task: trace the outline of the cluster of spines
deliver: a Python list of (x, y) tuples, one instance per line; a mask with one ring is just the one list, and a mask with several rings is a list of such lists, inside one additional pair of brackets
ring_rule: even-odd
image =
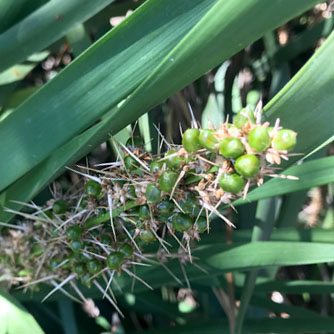
[[(52, 200), (47, 208), (38, 208), (36, 214), (25, 216), (34, 221), (34, 225), (41, 229), (31, 248), (39, 248), (40, 252), (32, 252), (36, 266), (36, 258), (44, 262), (40, 263), (38, 275), (28, 275), (25, 280), (16, 279), (15, 283), (24, 282), (27, 286), (35, 282), (55, 280), (62, 282), (79, 279), (84, 285), (98, 284), (95, 279), (101, 276), (108, 282), (107, 289), (114, 274), (124, 271), (132, 277), (143, 281), (128, 269), (143, 262), (152, 263), (152, 254), (148, 255), (144, 254), (145, 245), (158, 241), (159, 249), (155, 255), (157, 260), (163, 264), (169, 258), (178, 258), (182, 264), (191, 260), (191, 241), (200, 239), (200, 234), (209, 230), (209, 217), (211, 212), (219, 215), (226, 223), (233, 224), (218, 211), (220, 204), (231, 204), (232, 200), (247, 194), (248, 187), (254, 183), (260, 185), (265, 175), (271, 175), (275, 172), (270, 165), (274, 162), (279, 163), (281, 157), (286, 158), (287, 152), (292, 149), (296, 142), (296, 133), (290, 130), (280, 128), (278, 122), (274, 127), (256, 122), (253, 112), (243, 108), (236, 116), (233, 124), (224, 123), (217, 129), (201, 129), (194, 127), (185, 131), (182, 138), (182, 146), (173, 146), (163, 155), (154, 156), (143, 151), (142, 142), (133, 137), (127, 146), (120, 146), (119, 150), (123, 149), (124, 157), (120, 155), (117, 162), (102, 170), (94, 170), (94, 175), (84, 174), (86, 179), (82, 194), (74, 193), (63, 199)], [(180, 247), (176, 255), (171, 253), (170, 244), (164, 240), (169, 233), (177, 240)], [(25, 271), (20, 263), (14, 263), (13, 267)], [(26, 234), (32, 233), (32, 228), (25, 230)], [(104, 276), (106, 271), (110, 275), (109, 280)], [(11, 236), (7, 234), (6, 241), (10, 240)], [(18, 277), (17, 271), (11, 276)], [(47, 247), (50, 242), (54, 247)]]

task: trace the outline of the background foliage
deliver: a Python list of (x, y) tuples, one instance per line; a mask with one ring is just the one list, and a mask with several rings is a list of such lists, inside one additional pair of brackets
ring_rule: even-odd
[[(246, 333), (331, 332), (333, 327), (333, 233), (334, 219), (333, 196), (334, 169), (333, 165), (334, 45), (332, 5), (313, 0), (249, 1), (192, 0), (174, 1), (154, 0), (142, 1), (83, 0), (17, 1), (14, 7), (11, 0), (5, 0), (0, 4), (0, 143), (0, 222), (15, 222), (15, 217), (3, 208), (21, 209), (22, 205), (11, 200), (41, 203), (49, 198), (47, 185), (64, 171), (64, 167), (72, 165), (89, 153), (88, 160), (92, 164), (113, 158), (110, 133), (123, 142), (129, 137), (129, 127), (139, 118), (139, 129), (146, 140), (148, 149), (155, 149), (157, 137), (152, 124), (160, 124), (161, 130), (169, 140), (181, 141), (175, 126), (179, 122), (185, 130), (190, 124), (187, 102), (191, 105), (197, 118), (204, 125), (211, 121), (215, 123), (230, 117), (246, 104), (255, 106), (260, 97), (264, 101), (264, 117), (271, 122), (280, 117), (282, 125), (298, 132), (298, 144), (295, 150), (304, 154), (294, 156), (285, 164), (283, 173), (298, 176), (300, 181), (277, 179), (268, 180), (263, 186), (250, 192), (247, 200), (238, 200), (238, 215), (227, 209), (225, 213), (234, 221), (238, 229), (230, 232), (218, 219), (214, 219), (212, 232), (202, 239), (198, 253), (201, 265), (209, 271), (209, 276), (194, 267), (187, 266), (192, 292), (180, 286), (159, 267), (143, 268), (137, 273), (157, 289), (150, 293), (137, 284), (131, 292), (131, 281), (120, 276), (119, 283), (125, 293), (117, 296), (127, 321), (119, 320), (109, 305), (93, 290), (86, 293), (94, 298), (103, 315), (94, 320), (61, 295), (55, 295), (45, 304), (38, 303), (49, 290), (24, 295), (12, 290), (13, 295), (25, 305), (25, 310), (5, 292), (1, 292), (0, 303), (8, 312), (0, 313), (0, 333), (17, 333), (19, 329), (10, 326), (26, 326), (31, 332), (98, 333), (104, 331), (116, 333), (242, 333)], [(73, 181), (74, 175), (68, 171), (58, 180), (65, 186)], [(184, 277), (176, 262), (171, 270), (179, 277)], [(129, 10), (135, 11), (124, 19)]]

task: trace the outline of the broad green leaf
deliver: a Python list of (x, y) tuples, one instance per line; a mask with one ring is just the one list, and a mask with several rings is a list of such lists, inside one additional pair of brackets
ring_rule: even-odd
[[(6, 156), (6, 160), (0, 165), (0, 171), (6, 171), (6, 177), (0, 179), (0, 189), (5, 187), (43, 160), (54, 150), (61, 145), (69, 141), (74, 135), (90, 126), (95, 121), (130, 93), (161, 61), (165, 56), (209, 9), (217, 0), (190, 0), (174, 3), (159, 0), (147, 2), (74, 61), (63, 71), (39, 90), (40, 91), (24, 103), (10, 116), (0, 123), (0, 139), (1, 143), (0, 156)], [(116, 133), (129, 123), (128, 117), (123, 117), (127, 124), (121, 121), (117, 115), (118, 120), (114, 124), (113, 129), (117, 128)], [(129, 114), (131, 121), (135, 120), (134, 115)], [(146, 110), (141, 106), (141, 114)]]
[(42, 50), (66, 34), (66, 33), (73, 25), (83, 22), (94, 15), (114, 0), (97, 0), (93, 1), (85, 0), (54, 0), (48, 2), (12, 27), (0, 36), (0, 55), (1, 59), (0, 72), (15, 64), (23, 62), (27, 58), (34, 53)]
[(0, 333), (8, 334), (29, 333), (39, 334), (44, 332), (39, 326), (31, 314), (11, 296), (7, 293), (1, 290), (0, 291)]
[[(31, 135), (24, 141), (30, 149), (34, 148), (34, 153), (24, 153), (25, 148), (21, 147), (20, 151), (10, 155), (19, 140), (17, 133), (12, 133), (10, 122), (21, 123), (14, 118), (4, 126), (12, 135), (12, 141), (8, 133), (3, 139), (10, 142), (9, 147), (4, 145), (8, 158), (3, 166), (6, 171), (6, 178), (1, 180), (3, 188), (35, 165), (55, 148), (75, 134), (73, 129), (85, 125), (93, 116), (93, 111), (97, 116), (130, 91), (122, 92), (121, 88), (133, 88), (150, 73), (152, 73), (141, 86), (103, 125), (96, 127), (96, 135), (85, 141), (93, 146), (105, 140), (109, 132), (115, 133), (137, 118), (152, 106), (193, 80), (249, 43), (261, 36), (265, 27), (270, 30), (292, 17), (312, 6), (317, 1), (295, 1), (292, 6), (283, 6), (277, 3), (272, 6), (268, 6), (255, 1), (219, 3), (212, 1), (193, 2), (185, 1), (175, 4), (150, 1), (143, 6), (92, 47), (86, 53), (54, 79), (42, 90), (20, 108), (20, 116), (26, 122), (32, 118), (24, 118), (25, 113), (31, 113), (30, 107), (38, 104), (40, 110), (44, 110), (43, 104), (47, 104), (48, 109), (53, 109), (56, 114), (49, 110), (48, 117), (39, 118), (40, 112), (36, 112), (37, 121), (32, 123), (38, 130), (30, 133), (39, 133), (44, 139), (42, 143)], [(68, 158), (58, 161), (52, 156), (49, 166), (40, 167), (47, 176), (40, 186), (51, 180), (61, 169), (63, 162), (73, 162), (87, 152), (87, 147), (70, 145), (77, 148), (69, 152), (69, 145), (64, 151)], [(135, 55), (135, 59), (124, 62), (124, 57), (118, 62), (110, 58), (109, 44), (118, 45), (126, 40), (124, 33), (132, 34), (134, 29), (137, 34), (137, 43), (127, 55)], [(253, 29), (241, 30), (237, 28), (243, 20), (249, 24), (249, 14), (259, 12), (267, 13), (255, 22)], [(93, 73), (86, 73), (84, 87), (82, 81), (68, 83), (71, 76), (83, 77), (78, 69), (84, 66), (85, 61), (89, 61)], [(143, 36), (141, 41), (138, 34), (143, 32), (136, 25), (139, 24), (148, 31), (154, 31), (149, 38), (158, 37), (157, 44), (162, 48), (155, 48)], [(18, 197), (27, 202), (32, 197), (28, 196), (23, 199), (21, 193), (10, 188), (10, 194), (4, 194), (7, 200)], [(58, 99), (56, 104), (50, 103), (49, 90), (52, 91), (52, 96), (59, 94), (68, 99)], [(115, 74), (114, 66), (121, 71), (120, 61), (127, 70), (125, 76)], [(24, 182), (37, 190), (38, 186), (27, 177)], [(113, 96), (114, 101), (106, 98), (111, 96), (109, 86), (118, 90)], [(94, 66), (94, 62), (100, 64), (104, 58), (104, 66), (99, 66), (99, 73)], [(151, 57), (139, 58), (138, 49)], [(85, 99), (77, 99), (75, 91), (80, 91)], [(166, 35), (175, 38), (166, 46)], [(148, 18), (155, 9), (159, 9), (150, 22)], [(4, 165), (13, 165), (13, 161), (20, 160), (15, 163), (16, 168), (10, 169)], [(158, 29), (164, 21), (169, 28)], [(195, 28), (180, 42), (181, 38), (193, 27)], [(144, 68), (145, 60), (149, 61), (151, 66)], [(129, 77), (128, 73), (136, 73), (136, 77)], [(140, 42), (148, 46), (149, 52)], [(20, 189), (19, 185), (14, 185), (16, 190)], [(69, 122), (64, 125), (63, 118)], [(118, 37), (121, 33), (122, 38), (120, 42)], [(104, 74), (111, 72), (111, 77)], [(114, 78), (115, 85), (110, 84)], [(68, 110), (72, 110), (70, 118)], [(120, 49), (126, 47), (120, 44)], [(76, 114), (81, 115), (77, 120)], [(160, 25), (155, 28), (154, 23)], [(167, 55), (163, 63), (161, 60)], [(61, 132), (56, 130), (61, 127)], [(164, 16), (159, 18), (160, 13)]]

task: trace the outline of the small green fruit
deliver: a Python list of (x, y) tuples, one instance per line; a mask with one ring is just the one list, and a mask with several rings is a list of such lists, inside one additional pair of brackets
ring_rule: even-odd
[(230, 158), (234, 159), (237, 158), (243, 154), (244, 150), (244, 146), (239, 138), (229, 137), (224, 139), (220, 142), (219, 146), (219, 150), (222, 155), (226, 158)]
[(163, 166), (163, 161), (153, 160), (150, 165), (150, 169), (151, 173), (155, 173), (160, 172)]
[(120, 268), (123, 263), (124, 258), (124, 254), (120, 252), (116, 251), (117, 252), (111, 252), (108, 256), (106, 260), (106, 263), (109, 268), (113, 270), (116, 270)]
[(202, 216), (200, 216), (196, 222), (195, 224), (196, 228), (199, 233), (204, 233), (207, 229), (207, 221), (206, 217)]
[(83, 231), (83, 230), (80, 226), (76, 225), (75, 225), (68, 228), (67, 227), (66, 233), (67, 237), (71, 240), (79, 240), (81, 238)]
[(149, 230), (142, 230), (140, 234), (140, 238), (143, 242), (148, 243), (150, 243), (156, 240), (156, 238), (152, 231), (148, 229)]
[(171, 222), (173, 227), (176, 231), (183, 232), (185, 232), (189, 230), (194, 224), (194, 223), (190, 216), (186, 214), (181, 213), (177, 213), (179, 214), (175, 214), (171, 219)]
[(124, 164), (127, 170), (132, 171), (137, 169), (138, 168), (138, 164), (137, 161), (131, 156), (129, 155), (124, 158)]
[(119, 251), (123, 253), (125, 257), (131, 257), (133, 255), (134, 251), (133, 247), (130, 245), (126, 243), (122, 244), (119, 248)]
[(172, 171), (164, 171), (159, 178), (159, 188), (163, 191), (168, 192), (172, 191), (173, 188), (177, 180), (178, 176), (178, 175), (176, 172)]
[(234, 167), (238, 174), (239, 174), (247, 178), (251, 178), (257, 175), (259, 171), (260, 167), (260, 162), (258, 158), (255, 155), (251, 154), (247, 154), (242, 156), (237, 159), (234, 165)]
[(150, 214), (150, 210), (148, 206), (147, 205), (143, 205), (139, 207), (139, 217), (142, 219), (149, 219), (151, 215)]
[(103, 234), (101, 237), (101, 243), (106, 245), (110, 245), (112, 242), (112, 241), (111, 237), (107, 234)]
[(78, 264), (75, 264), (73, 268), (73, 272), (79, 275), (83, 274), (86, 271), (85, 268), (84, 264), (80, 263), (76, 263)]
[(71, 248), (73, 252), (77, 253), (78, 252), (82, 249), (83, 249), (84, 245), (83, 244), (80, 240), (75, 240), (70, 243), (70, 248)]
[(254, 123), (256, 122), (255, 117), (253, 112), (247, 108), (242, 108), (237, 114), (234, 119), (234, 124), (238, 129), (242, 129), (246, 124), (248, 122)]
[(81, 280), (82, 284), (90, 288), (91, 287), (91, 283), (92, 281), (90, 275), (88, 273), (84, 273), (86, 274), (81, 275)]
[(279, 130), (277, 134), (274, 138), (272, 143), (274, 147), (278, 150), (285, 150), (290, 151), (296, 144), (296, 139), (297, 133), (291, 130), (287, 129), (282, 129), (284, 130)]
[(204, 130), (200, 130), (199, 138), (199, 142), (201, 146), (211, 151), (213, 151), (216, 149), (218, 142), (218, 140), (216, 136), (214, 135), (215, 131), (211, 129), (202, 129)]
[(167, 152), (165, 156), (168, 157), (165, 161), (168, 168), (177, 170), (181, 168), (184, 164), (185, 162), (185, 158), (182, 156), (178, 156), (176, 150), (169, 150), (171, 151)]
[(220, 187), (225, 191), (234, 194), (236, 194), (243, 190), (245, 186), (245, 181), (242, 177), (235, 173), (231, 174), (224, 174), (220, 177), (219, 182)]
[(190, 128), (185, 131), (182, 138), (182, 144), (184, 148), (187, 152), (192, 153), (198, 151), (201, 147), (199, 140), (199, 136), (200, 132), (199, 129), (194, 128)]
[(248, 138), (248, 142), (250, 146), (258, 152), (262, 152), (267, 149), (270, 145), (271, 141), (268, 128), (267, 128), (259, 126), (254, 128), (249, 132)]
[(169, 200), (165, 200), (157, 204), (157, 209), (160, 215), (165, 216), (169, 216), (174, 210), (175, 206), (173, 202)]
[(85, 185), (85, 191), (87, 195), (92, 196), (93, 196), (97, 197), (101, 192), (102, 188), (100, 184), (99, 183), (92, 180), (89, 180)]
[(158, 188), (153, 184), (149, 184), (146, 189), (145, 196), (146, 196), (146, 200), (151, 203), (157, 203), (161, 201), (161, 192), (159, 188)]
[(88, 271), (92, 274), (95, 274), (101, 271), (102, 267), (101, 263), (97, 260), (95, 259), (91, 259), (93, 260), (89, 260), (87, 264)]
[(54, 202), (53, 207), (52, 209), (55, 214), (61, 214), (66, 212), (68, 208), (67, 209), (67, 205), (65, 201), (63, 200), (58, 200)]
[(179, 204), (183, 211), (187, 212), (188, 213), (193, 213), (193, 210), (197, 207), (198, 203), (197, 202), (197, 198), (192, 194), (188, 192), (185, 195), (185, 199), (182, 199)]
[(56, 267), (61, 263), (60, 259), (54, 258), (52, 258), (49, 262), (49, 266), (51, 270), (51, 271), (55, 270)]

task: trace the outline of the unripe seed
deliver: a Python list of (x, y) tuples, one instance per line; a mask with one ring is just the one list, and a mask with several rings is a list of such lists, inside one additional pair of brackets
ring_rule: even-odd
[(165, 156), (168, 157), (165, 161), (168, 168), (177, 170), (181, 168), (184, 164), (185, 162), (185, 158), (182, 156), (178, 156), (176, 150), (169, 150), (171, 151), (167, 152)]
[(190, 216), (186, 214), (181, 213), (177, 213), (179, 214), (175, 214), (171, 219), (171, 222), (173, 227), (176, 231), (183, 232), (185, 232), (189, 230), (194, 224), (194, 223)]
[(258, 158), (255, 155), (251, 154), (247, 154), (242, 156), (237, 159), (234, 165), (234, 167), (238, 174), (239, 174), (247, 178), (251, 178), (257, 175), (259, 171), (260, 167), (260, 162)]
[(200, 130), (199, 138), (199, 142), (201, 146), (211, 151), (213, 151), (215, 150), (218, 143), (218, 139), (217, 138), (214, 134), (215, 131), (211, 129), (202, 129), (204, 130)]
[(61, 262), (60, 259), (54, 258), (52, 258), (49, 263), (49, 266), (52, 272)]
[(80, 226), (76, 225), (75, 225), (68, 228), (67, 227), (66, 233), (67, 237), (72, 240), (79, 240), (81, 238), (83, 231), (83, 230)]
[(249, 132), (248, 138), (248, 142), (250, 146), (258, 152), (261, 152), (265, 150), (270, 146), (271, 142), (271, 140), (269, 134), (268, 128), (267, 128), (259, 126), (254, 128)]
[(199, 233), (204, 233), (207, 229), (207, 221), (206, 217), (202, 216), (200, 216), (196, 222), (195, 224), (196, 228)]
[(240, 139), (232, 137), (227, 137), (222, 140), (219, 145), (219, 150), (222, 155), (227, 158), (232, 158), (234, 159), (242, 155), (244, 151), (244, 146), (241, 141)]
[(245, 186), (245, 181), (242, 177), (235, 173), (231, 174), (224, 174), (220, 177), (219, 182), (220, 187), (225, 191), (234, 194), (236, 194), (243, 190)]
[(256, 119), (255, 121), (254, 113), (250, 110), (247, 108), (242, 108), (237, 114), (234, 119), (234, 124), (238, 129), (242, 129), (246, 124), (248, 122), (255, 123)]
[(101, 271), (102, 267), (101, 263), (97, 260), (95, 259), (91, 259), (93, 260), (89, 260), (87, 264), (88, 271), (92, 274), (95, 274)]
[(85, 271), (85, 267), (82, 263), (79, 263), (75, 264), (73, 268), (73, 272), (78, 274), (79, 275), (83, 274)]
[(161, 214), (163, 216), (169, 216), (174, 210), (175, 206), (173, 202), (169, 200), (165, 200), (157, 204), (157, 209), (160, 215)]
[(161, 191), (153, 184), (149, 184), (146, 189), (145, 196), (146, 196), (146, 200), (151, 203), (156, 203), (160, 202), (161, 198)]
[(133, 255), (134, 251), (133, 247), (126, 243), (122, 244), (119, 248), (119, 251), (123, 253), (125, 256), (126, 257), (131, 257)]
[(92, 180), (89, 180), (85, 185), (85, 191), (87, 195), (91, 196), (95, 196), (97, 197), (101, 192), (102, 188), (100, 184), (99, 183)]
[(176, 172), (172, 171), (164, 171), (159, 178), (159, 187), (162, 191), (171, 192), (177, 180), (178, 176), (178, 175)]
[(106, 260), (106, 263), (109, 268), (113, 270), (116, 270), (120, 268), (123, 263), (124, 258), (124, 254), (120, 252), (111, 252), (108, 256)]
[(142, 219), (146, 219), (150, 218), (151, 214), (150, 216), (150, 211), (148, 206), (147, 205), (143, 205), (139, 207), (139, 217)]
[(129, 155), (124, 158), (124, 164), (127, 170), (132, 171), (137, 169), (138, 168), (138, 164), (137, 161), (131, 156)]
[(152, 231), (148, 229), (149, 230), (142, 230), (140, 234), (140, 238), (143, 242), (148, 243), (150, 243), (156, 240), (156, 238)]
[(153, 160), (150, 165), (150, 169), (151, 173), (155, 173), (160, 172), (163, 166), (163, 161)]
[(183, 211), (190, 213), (197, 207), (197, 201), (196, 197), (192, 194), (188, 192), (185, 195), (185, 199), (182, 199), (179, 204)]
[(112, 241), (111, 237), (107, 234), (103, 234), (101, 237), (101, 243), (106, 245), (110, 245)]
[(84, 247), (83, 243), (79, 240), (75, 240), (70, 243), (70, 248), (71, 248), (73, 252), (77, 253), (78, 252)]
[(90, 275), (88, 273), (84, 273), (86, 274), (81, 275), (81, 280), (82, 284), (90, 288), (91, 287), (91, 283), (92, 281)]
[(61, 214), (66, 212), (68, 208), (67, 209), (67, 205), (65, 201), (63, 200), (58, 200), (54, 202), (53, 207), (52, 209), (55, 214)]
[(185, 131), (182, 138), (182, 144), (184, 148), (187, 152), (192, 153), (198, 151), (201, 147), (200, 143), (199, 142), (199, 133), (200, 133), (199, 129), (194, 128), (190, 128)]
[(282, 129), (284, 130), (279, 130), (277, 134), (274, 138), (272, 143), (275, 148), (279, 150), (285, 150), (290, 151), (296, 144), (296, 139), (297, 133), (291, 130), (287, 129)]

